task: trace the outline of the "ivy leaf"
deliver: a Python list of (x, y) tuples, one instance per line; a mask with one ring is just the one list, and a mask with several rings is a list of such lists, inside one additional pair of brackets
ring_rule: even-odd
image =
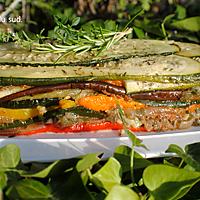
[(184, 154), (184, 150), (182, 148), (175, 144), (170, 144), (167, 150), (166, 149), (167, 154), (168, 152), (171, 153), (177, 153), (175, 154), (180, 155)]
[(17, 182), (10, 187), (6, 194), (7, 194), (9, 198), (13, 199), (14, 196), (14, 199), (27, 199), (25, 200), (32, 199), (48, 199), (52, 197), (52, 196), (51, 192), (49, 188), (39, 181), (38, 181), (31, 179), (24, 179)]
[(85, 200), (92, 200), (92, 198), (90, 194), (84, 185), (80, 176), (80, 175), (75, 168), (72, 172), (69, 172), (64, 174), (60, 176), (55, 177), (51, 179), (50, 185), (54, 194), (55, 198), (55, 199), (64, 200), (69, 199), (74, 200), (78, 199)]
[(84, 185), (86, 185), (89, 177), (88, 172), (87, 170), (89, 169), (90, 170), (93, 166), (93, 165), (97, 164), (100, 160), (99, 156), (103, 153), (90, 153), (92, 154), (88, 154), (84, 156), (83, 157), (80, 161), (79, 160), (76, 166), (77, 171), (80, 173), (82, 180)]
[(199, 157), (200, 151), (200, 143), (195, 143), (197, 144), (193, 143), (195, 144), (187, 145), (185, 148), (185, 153), (184, 150), (182, 148), (177, 145), (173, 144), (170, 145), (166, 152), (170, 152), (175, 153), (179, 156), (189, 165), (193, 168), (197, 170), (198, 171), (200, 171), (200, 161)]
[(115, 185), (108, 194), (106, 198), (104, 199), (107, 200), (125, 200), (123, 199), (130, 200), (140, 200), (140, 199), (137, 193), (130, 189), (129, 187), (120, 185)]
[[(126, 172), (130, 171), (130, 167), (131, 153), (131, 148), (127, 146), (123, 145), (119, 146), (115, 149), (114, 156), (120, 163), (122, 168), (123, 173)], [(146, 167), (152, 164), (152, 162), (144, 158), (139, 154), (136, 151), (134, 154), (134, 169), (141, 169)]]
[(4, 188), (7, 184), (7, 176), (4, 172), (0, 172), (0, 192), (3, 188), (4, 190)]
[(78, 161), (78, 159), (74, 158), (73, 159), (63, 160), (59, 160), (54, 162), (43, 169), (42, 169), (38, 171), (36, 170), (27, 172), (23, 171), (20, 175), (24, 177), (28, 177), (43, 178), (56, 176), (61, 174), (68, 169), (72, 168)]
[(119, 185), (121, 182), (121, 166), (119, 162), (115, 159), (116, 158), (111, 157), (109, 159), (103, 167), (94, 174), (93, 175), (92, 180), (93, 182), (97, 187), (105, 189), (106, 191), (110, 191), (114, 185)]
[(152, 165), (148, 167), (144, 170), (143, 177), (144, 183), (146, 187), (150, 190), (150, 194), (152, 195), (154, 199), (161, 200), (167, 200), (178, 199), (182, 197), (199, 181), (200, 181), (200, 173), (198, 172), (194, 172), (162, 164), (157, 164), (159, 165)]
[(80, 161), (79, 160), (76, 166), (78, 172), (80, 172), (86, 170), (96, 164), (100, 161), (100, 158), (97, 156), (99, 156), (103, 153), (90, 153), (92, 154), (88, 154), (84, 156), (83, 157)]
[(118, 27), (117, 26), (115, 21), (111, 20), (106, 20), (104, 24), (105, 28), (105, 29), (113, 31), (116, 31)]
[(192, 17), (181, 20), (176, 20), (175, 22), (175, 20), (169, 25), (171, 26), (178, 29), (183, 30), (185, 30), (193, 32), (199, 32), (200, 30), (200, 17), (198, 16), (194, 17)]
[(176, 8), (176, 14), (178, 19), (184, 19), (186, 16), (186, 8), (180, 5), (177, 5)]
[(141, 28), (133, 27), (133, 29), (136, 35), (139, 39), (144, 39), (145, 38), (145, 34), (143, 30)]
[(0, 172), (3, 169), (14, 168), (19, 164), (20, 160), (20, 150), (18, 146), (14, 144), (9, 144), (1, 148), (0, 149)]
[(187, 154), (200, 165), (200, 143), (192, 143), (194, 144), (190, 144), (185, 146), (185, 150), (186, 154)]

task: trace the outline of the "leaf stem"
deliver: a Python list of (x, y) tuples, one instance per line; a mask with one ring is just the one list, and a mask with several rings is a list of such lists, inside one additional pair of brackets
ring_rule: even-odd
[(134, 153), (135, 155), (134, 145), (132, 145), (131, 153), (130, 160), (130, 170), (132, 171), (130, 171), (132, 183), (135, 183), (134, 174)]
[(181, 167), (184, 162), (184, 159), (183, 158), (179, 164), (178, 168), (182, 168)]

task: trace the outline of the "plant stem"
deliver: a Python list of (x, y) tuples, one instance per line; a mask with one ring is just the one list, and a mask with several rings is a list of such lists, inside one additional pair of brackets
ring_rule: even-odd
[(178, 167), (178, 168), (182, 168), (181, 167), (184, 162), (184, 160), (182, 159)]
[(134, 145), (132, 145), (131, 155), (130, 160), (130, 167), (131, 179), (133, 183), (135, 182), (134, 177), (134, 153), (135, 155)]

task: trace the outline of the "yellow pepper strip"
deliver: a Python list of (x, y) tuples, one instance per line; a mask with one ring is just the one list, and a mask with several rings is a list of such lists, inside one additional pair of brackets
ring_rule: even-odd
[(3, 117), (4, 117), (16, 120), (24, 120), (35, 117), (35, 116), (39, 115), (39, 112), (37, 108), (29, 109), (30, 108), (26, 109), (14, 109), (4, 108), (0, 108), (0, 116)]
[(76, 106), (75, 102), (71, 100), (63, 99), (59, 101), (59, 106), (63, 109), (65, 109)]

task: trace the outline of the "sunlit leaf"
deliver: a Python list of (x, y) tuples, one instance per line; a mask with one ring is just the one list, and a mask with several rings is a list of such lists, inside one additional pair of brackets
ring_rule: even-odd
[(13, 185), (12, 185), (7, 193), (8, 196), (13, 197), (15, 196), (16, 199), (22, 199), (26, 200), (31, 199), (48, 199), (52, 197), (52, 196), (51, 192), (49, 188), (39, 181), (38, 181), (31, 179), (24, 179), (17, 182)]
[(169, 25), (171, 26), (178, 29), (184, 30), (197, 32), (200, 31), (200, 17), (198, 16), (196, 17), (192, 17), (181, 20), (174, 21)]
[(0, 192), (7, 184), (7, 176), (4, 172), (0, 172)]
[(144, 182), (145, 186), (149, 189), (151, 194), (155, 199), (160, 200), (178, 199), (182, 197), (199, 181), (200, 181), (200, 173), (198, 172), (194, 172), (162, 164), (157, 164), (159, 165), (153, 165), (149, 166), (144, 170), (143, 177)]
[(178, 4), (176, 7), (176, 14), (178, 19), (184, 19), (186, 16), (186, 8), (183, 6)]
[(94, 174), (93, 175), (93, 180), (92, 180), (95, 185), (97, 185), (97, 187), (105, 189), (106, 191), (110, 191), (111, 190), (113, 186), (117, 184), (117, 185), (121, 183), (121, 167), (120, 163), (114, 158), (112, 157), (111, 156), (104, 166), (100, 169)]
[(76, 166), (78, 172), (80, 172), (86, 170), (90, 168), (101, 160), (100, 159), (98, 156), (100, 156), (101, 153), (93, 153), (85, 155), (80, 161), (79, 160)]
[(9, 144), (1, 148), (0, 149), (0, 170), (8, 168), (14, 168), (19, 164), (20, 158), (20, 150), (18, 146), (14, 144)]
[(113, 186), (113, 187), (110, 192), (109, 191), (107, 198), (106, 196), (105, 200), (126, 200), (124, 199), (129, 200), (140, 200), (140, 198), (137, 193), (132, 190), (128, 187), (120, 185), (115, 185), (117, 186)]

